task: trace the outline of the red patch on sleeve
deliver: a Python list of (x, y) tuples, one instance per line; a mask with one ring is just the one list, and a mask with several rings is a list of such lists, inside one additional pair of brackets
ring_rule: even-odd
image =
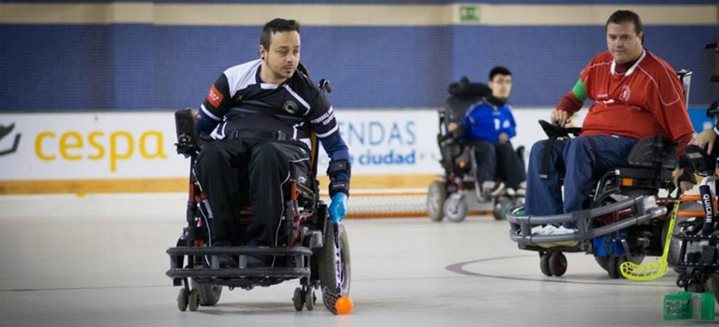
[(224, 97), (222, 93), (213, 85), (212, 86), (206, 98), (209, 103), (216, 108), (219, 107), (220, 104)]

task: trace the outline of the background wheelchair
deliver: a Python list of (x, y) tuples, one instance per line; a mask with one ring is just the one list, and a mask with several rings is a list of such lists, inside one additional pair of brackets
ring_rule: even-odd
[[(672, 173), (676, 163), (676, 146), (669, 140), (661, 136), (642, 138), (632, 149), (628, 157), (629, 165), (604, 172), (595, 172), (596, 187), (589, 195), (590, 202), (586, 204), (587, 209), (566, 214), (549, 216), (525, 216), (523, 206), (516, 207), (507, 214), (507, 219), (510, 223), (510, 238), (517, 243), (520, 249), (538, 251), (540, 258), (540, 270), (547, 276), (562, 276), (567, 270), (567, 260), (563, 252), (583, 252), (593, 255), (600, 266), (613, 278), (621, 278), (621, 264), (627, 260), (639, 265), (645, 256), (661, 256), (664, 246), (665, 235), (670, 227), (667, 215), (676, 203), (668, 194), (673, 188)], [(557, 235), (535, 235), (531, 229), (544, 224), (576, 224), (577, 231), (569, 234)], [(551, 142), (555, 139), (579, 134), (582, 129), (559, 127), (544, 121), (539, 121), (549, 139), (545, 142)], [(680, 71), (679, 75), (688, 99), (691, 71)]]
[[(431, 183), (428, 189), (427, 204), (429, 220), (440, 222), (445, 217), (452, 222), (460, 222), (465, 219), (468, 211), (492, 211), (495, 219), (502, 220), (507, 210), (513, 206), (523, 202), (523, 194), (518, 194), (513, 190), (504, 189), (487, 200), (480, 195), (480, 188), (476, 179), (477, 162), (474, 153), (473, 146), (464, 142), (461, 128), (451, 132), (447, 131), (450, 123), (459, 123), (470, 107), (492, 93), (486, 85), (479, 83), (471, 83), (465, 76), (459, 82), (451, 84), (449, 88), (449, 96), (444, 107), (439, 110), (439, 132), (437, 136), (437, 140), (441, 156), (440, 162), (444, 170), (444, 175)], [(523, 160), (524, 154), (524, 146), (515, 150), (518, 156)]]
[[(207, 198), (196, 178), (193, 168), (201, 147), (192, 110), (188, 108), (175, 113), (178, 142), (176, 151), (190, 158), (190, 172), (186, 218), (187, 224), (177, 242), (177, 246), (166, 250), (171, 260), (171, 267), (165, 274), (173, 279), (173, 286), (182, 286), (177, 297), (179, 311), (196, 311), (200, 305), (213, 306), (219, 301), (223, 286), (228, 286), (230, 290), (239, 287), (249, 291), (256, 286), (269, 286), (293, 279), (299, 279), (300, 286), (295, 289), (292, 300), (296, 310), (300, 311), (305, 307), (311, 311), (316, 303), (315, 289), (321, 288), (323, 302), (327, 310), (336, 314), (335, 304), (339, 297), (349, 295), (351, 271), (349, 245), (346, 230), (342, 224), (333, 224), (329, 218), (327, 206), (319, 197), (319, 183), (316, 179), (317, 171), (317, 139), (313, 136), (311, 151), (311, 170), (308, 174), (300, 169), (292, 169), (288, 189), (283, 191), (286, 198), (281, 230), (286, 236), (284, 246), (274, 247), (255, 247), (243, 246), (221, 247), (208, 247), (213, 219)], [(275, 264), (271, 267), (248, 268), (246, 259), (250, 256), (273, 256)], [(248, 226), (252, 218), (252, 209), (246, 206), (237, 218), (244, 227)], [(219, 258), (222, 254), (236, 257), (237, 266), (221, 267)]]

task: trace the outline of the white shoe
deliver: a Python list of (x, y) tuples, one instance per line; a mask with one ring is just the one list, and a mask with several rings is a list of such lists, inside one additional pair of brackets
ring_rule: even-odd
[(496, 182), (492, 181), (485, 181), (481, 183), (481, 192), (483, 196), (488, 196), (494, 190), (496, 186)]
[(559, 227), (555, 229), (555, 231), (554, 235), (558, 235), (571, 234), (577, 232), (577, 230), (576, 229), (568, 228), (562, 225), (559, 226)]
[(494, 181), (484, 181), (481, 185), (481, 195), (486, 198), (492, 198), (498, 196), (504, 189), (504, 183), (498, 183)]
[(554, 235), (554, 231), (558, 228), (553, 225), (545, 225), (543, 226), (537, 226), (532, 228), (531, 233), (537, 235)]
[(559, 235), (570, 234), (575, 232), (578, 230), (574, 229), (568, 228), (562, 225), (558, 227), (551, 225), (547, 225), (543, 226), (539, 226), (532, 228), (532, 234), (541, 235)]
[[(568, 234), (576, 232), (576, 230), (562, 226), (557, 227), (553, 225), (547, 225), (543, 226), (539, 226), (532, 228), (532, 233), (538, 235), (561, 235)], [(562, 241), (547, 243), (536, 244), (544, 248), (563, 247), (573, 247), (577, 245), (579, 241), (571, 240), (566, 241)]]

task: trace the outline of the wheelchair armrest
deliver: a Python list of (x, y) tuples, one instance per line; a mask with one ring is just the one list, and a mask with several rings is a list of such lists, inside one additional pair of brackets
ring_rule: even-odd
[(200, 150), (200, 137), (197, 128), (197, 123), (195, 117), (195, 112), (190, 108), (185, 108), (175, 112), (175, 122), (177, 139), (177, 143), (175, 143), (177, 152), (187, 157), (194, 155)]
[(550, 138), (568, 137), (570, 134), (576, 136), (581, 133), (581, 128), (575, 127), (565, 127), (557, 125), (558, 124), (551, 123), (545, 120), (539, 120), (539, 123), (546, 135)]
[(707, 153), (704, 149), (698, 146), (694, 145), (687, 145), (685, 149), (686, 156), (691, 163), (695, 171), (701, 176), (707, 176), (712, 175), (714, 169), (714, 165), (711, 159)]

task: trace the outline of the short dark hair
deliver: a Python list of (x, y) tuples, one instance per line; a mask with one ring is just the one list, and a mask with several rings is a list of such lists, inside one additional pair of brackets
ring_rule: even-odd
[(489, 74), (489, 81), (492, 81), (495, 76), (498, 75), (506, 75), (510, 76), (512, 75), (510, 71), (505, 67), (501, 66), (494, 66), (496, 67), (492, 68)]
[(636, 34), (639, 35), (643, 30), (643, 25), (639, 15), (632, 11), (628, 10), (617, 10), (609, 17), (605, 25), (605, 32), (610, 23), (620, 24), (624, 23), (629, 22), (633, 23)]
[(265, 24), (262, 30), (260, 38), (260, 45), (265, 49), (269, 50), (271, 38), (274, 33), (281, 32), (286, 32), (293, 31), (300, 32), (300, 24), (295, 20), (290, 20), (279, 18), (275, 18)]

